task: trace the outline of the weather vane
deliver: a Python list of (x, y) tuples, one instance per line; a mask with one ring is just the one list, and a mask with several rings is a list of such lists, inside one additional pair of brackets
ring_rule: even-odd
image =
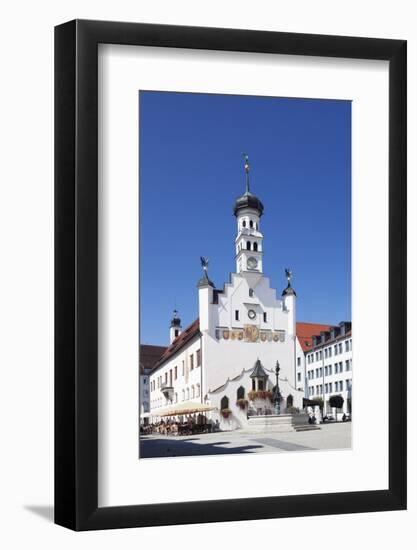
[(285, 274), (287, 279), (288, 285), (291, 286), (291, 282), (293, 274), (291, 269), (290, 268), (286, 268), (285, 270)]
[(201, 264), (202, 267), (207, 278), (208, 267), (209, 265), (209, 259), (205, 257), (201, 256), (200, 258)]

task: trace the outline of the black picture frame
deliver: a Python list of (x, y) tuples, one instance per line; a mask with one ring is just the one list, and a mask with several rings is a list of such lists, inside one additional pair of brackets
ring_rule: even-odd
[[(97, 21), (75, 20), (55, 27), (55, 523), (76, 530), (86, 530), (333, 514), (406, 509), (406, 436), (407, 426), (406, 403), (406, 40), (396, 40), (210, 28), (205, 28)], [(238, 499), (111, 507), (98, 507), (98, 352), (97, 347), (98, 323), (98, 45), (102, 43), (345, 58), (384, 60), (389, 61), (389, 403), (389, 488), (385, 490)]]

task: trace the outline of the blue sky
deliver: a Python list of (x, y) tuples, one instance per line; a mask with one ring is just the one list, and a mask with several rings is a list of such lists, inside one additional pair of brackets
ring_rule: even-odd
[(140, 255), (141, 259), (140, 284), (141, 343), (167, 345), (173, 307), (178, 309), (184, 328), (198, 316), (198, 296), (196, 284), (201, 275), (200, 255), (210, 258), (209, 276), (219, 289), (235, 269), (234, 244), (236, 225), (232, 210), (235, 199), (244, 192), (243, 151), (248, 152), (251, 166), (251, 191), (261, 199), (265, 208), (261, 223), (264, 240), (264, 271), (279, 295), (286, 284), (283, 268), (290, 267), (294, 272), (293, 285), (297, 293), (297, 321), (335, 323), (351, 319), (351, 104), (347, 101), (276, 98), (159, 92), (140, 92), (140, 220), (141, 226)]

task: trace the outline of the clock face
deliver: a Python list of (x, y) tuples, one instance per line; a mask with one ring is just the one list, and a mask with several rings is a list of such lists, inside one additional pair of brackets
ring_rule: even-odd
[(255, 319), (256, 315), (256, 312), (254, 310), (250, 309), (248, 312), (248, 316), (251, 320)]
[(249, 257), (247, 261), (247, 265), (249, 269), (256, 269), (258, 265), (258, 263), (257, 259), (253, 257)]

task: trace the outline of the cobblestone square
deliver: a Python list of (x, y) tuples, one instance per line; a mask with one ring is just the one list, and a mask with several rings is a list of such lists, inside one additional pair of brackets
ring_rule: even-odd
[(241, 430), (189, 436), (163, 436), (159, 435), (141, 436), (140, 441), (140, 453), (142, 458), (215, 455), (222, 454), (271, 453), (342, 449), (351, 448), (351, 422), (339, 422), (320, 425), (320, 430), (280, 433), (251, 433)]

